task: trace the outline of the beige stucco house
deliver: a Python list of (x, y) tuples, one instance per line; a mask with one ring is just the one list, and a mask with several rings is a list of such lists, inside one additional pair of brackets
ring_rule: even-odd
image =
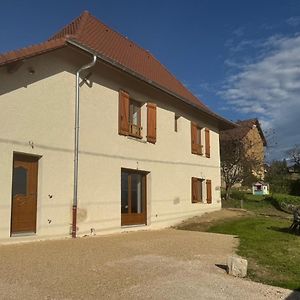
[[(86, 12), (44, 43), (0, 55), (0, 240), (25, 239), (29, 236), (39, 238), (77, 235), (110, 233), (128, 230), (162, 228), (176, 223), (188, 217), (220, 209), (220, 176), (219, 131), (235, 127), (232, 123), (212, 112), (188, 90), (148, 52), (102, 23)], [(79, 134), (78, 179), (74, 178), (74, 153), (76, 158), (76, 148), (74, 144), (74, 126)], [(76, 73), (83, 66), (92, 63), (79, 74), (80, 84), (76, 89)], [(75, 126), (76, 112), (79, 117), (79, 126)], [(75, 108), (75, 104), (80, 102), (80, 107)]]

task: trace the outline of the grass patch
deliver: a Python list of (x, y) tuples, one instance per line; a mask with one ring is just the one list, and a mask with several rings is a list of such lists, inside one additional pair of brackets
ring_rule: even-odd
[[(231, 199), (222, 202), (222, 208), (241, 208), (241, 200), (246, 211), (239, 211), (238, 215), (234, 218), (218, 219), (213, 218), (208, 222), (204, 220), (200, 221), (196, 219), (194, 223), (190, 222), (185, 226), (178, 227), (179, 229), (205, 231), (217, 233), (236, 235), (240, 238), (240, 242), (237, 253), (242, 256), (248, 259), (249, 264), (248, 269), (248, 275), (252, 280), (289, 289), (300, 290), (300, 236), (292, 234), (288, 231), (292, 221), (292, 214), (283, 211), (281, 208), (282, 203), (288, 204), (292, 204), (296, 206), (300, 205), (300, 197), (281, 194), (274, 194), (267, 196), (256, 196), (238, 191), (234, 191)], [(226, 210), (227, 215), (232, 210)]]
[(287, 229), (290, 225), (290, 221), (277, 218), (255, 216), (251, 218), (244, 218), (226, 222), (212, 226), (207, 230), (210, 232), (238, 235), (240, 239), (240, 244), (238, 250), (238, 254), (249, 259), (249, 277), (253, 280), (273, 285), (291, 289), (298, 289), (300, 286), (299, 280), (300, 276), (300, 237), (289, 233)]
[(291, 204), (294, 206), (300, 206), (300, 197), (282, 194), (275, 193), (271, 195), (265, 195), (267, 196), (259, 195), (254, 195), (240, 191), (233, 190), (231, 195), (231, 199), (225, 200), (222, 201), (222, 208), (242, 208), (247, 210), (252, 211), (258, 214), (264, 214), (285, 217), (289, 216), (287, 212), (292, 213), (290, 205)]
[(300, 196), (294, 196), (285, 194), (281, 194), (275, 193), (277, 194), (273, 194), (270, 196), (266, 197), (267, 200), (270, 197), (274, 198), (278, 203), (280, 203), (284, 202), (288, 204), (300, 205)]
[(300, 197), (276, 193), (266, 196), (260, 196), (244, 193), (243, 197), (239, 194), (239, 200), (234, 193), (232, 198), (229, 202), (224, 201), (225, 207), (240, 207), (241, 203), (240, 199), (243, 199), (243, 208), (254, 213), (252, 217), (247, 217), (216, 224), (210, 227), (208, 231), (213, 232), (238, 235), (240, 239), (240, 244), (238, 250), (238, 254), (245, 257), (249, 260), (249, 277), (256, 281), (291, 289), (299, 289), (300, 285), (300, 237), (289, 233), (288, 229), (291, 224), (292, 215), (281, 210), (282, 204), (292, 204), (296, 206), (300, 205)]
[(271, 203), (278, 209), (284, 208), (287, 209), (291, 204), (294, 208), (296, 206), (300, 206), (300, 197), (298, 196), (294, 196), (282, 194), (273, 194), (268, 196), (267, 197), (266, 195), (265, 200), (270, 202)]

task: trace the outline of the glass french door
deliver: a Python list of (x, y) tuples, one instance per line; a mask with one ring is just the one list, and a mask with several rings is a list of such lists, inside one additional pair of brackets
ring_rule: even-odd
[(146, 173), (133, 170), (122, 169), (121, 174), (121, 225), (131, 225), (146, 224)]

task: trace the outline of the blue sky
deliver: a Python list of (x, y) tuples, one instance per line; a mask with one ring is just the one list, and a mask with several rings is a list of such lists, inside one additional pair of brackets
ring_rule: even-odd
[(226, 0), (215, 0), (139, 1), (133, 0), (121, 1), (117, 0), (103, 1), (31, 1), (11, 1), (1, 2), (0, 23), (0, 53), (43, 41), (80, 14), (84, 10), (88, 10), (95, 16), (111, 27), (134, 41), (152, 53), (180, 80), (212, 109), (231, 120), (258, 117), (265, 129), (274, 128), (276, 147), (270, 147), (270, 158), (282, 157), (285, 150), (300, 142), (300, 0), (256, 0), (248, 1)]

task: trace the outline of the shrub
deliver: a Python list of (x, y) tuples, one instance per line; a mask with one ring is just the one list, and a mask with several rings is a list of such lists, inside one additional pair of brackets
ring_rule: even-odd
[(292, 181), (290, 183), (290, 193), (291, 195), (300, 196), (300, 179)]
[(270, 190), (274, 193), (284, 193), (288, 194), (290, 191), (290, 184), (291, 186), (290, 180), (284, 177), (280, 178), (276, 178), (271, 181), (269, 181), (270, 185)]
[(230, 198), (238, 200), (246, 200), (247, 198), (247, 196), (245, 192), (235, 189), (234, 189), (231, 191)]
[(266, 197), (265, 200), (271, 203), (275, 208), (288, 212), (292, 212), (295, 206), (300, 206), (300, 197), (296, 196), (286, 195), (288, 194), (274, 194)]

